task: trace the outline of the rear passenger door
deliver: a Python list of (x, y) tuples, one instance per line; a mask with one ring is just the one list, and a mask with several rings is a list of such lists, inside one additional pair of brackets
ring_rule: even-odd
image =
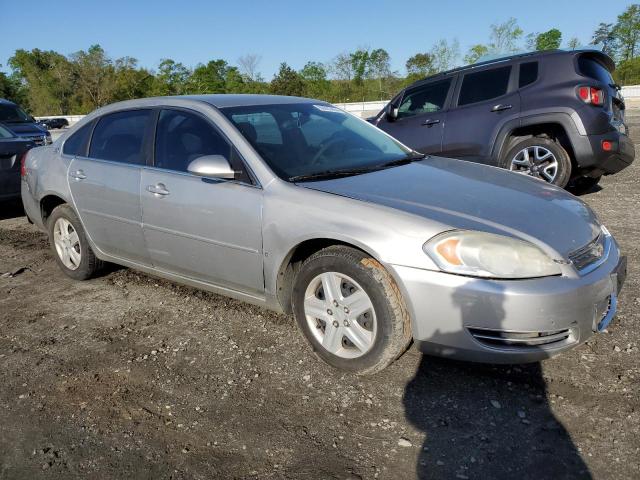
[[(142, 166), (147, 163), (147, 150), (145, 146), (152, 127), (152, 110), (141, 109), (106, 114), (98, 120), (92, 132), (80, 130), (75, 134), (90, 134), (88, 150), (86, 146), (74, 154), (68, 170), (69, 184), (76, 210), (90, 238), (100, 251), (112, 256), (145, 265), (150, 264), (142, 230), (142, 216), (139, 192)], [(73, 153), (71, 147), (76, 140), (74, 135), (64, 143), (63, 154)], [(91, 125), (84, 128), (90, 129)]]
[(444, 133), (442, 153), (447, 156), (485, 163), (491, 163), (492, 148), (500, 128), (507, 122), (518, 121), (520, 113), (520, 97), (517, 89), (515, 72), (512, 65), (489, 67), (478, 71), (473, 69), (461, 75), (454, 97), (453, 105), (447, 115), (447, 123)]
[(406, 145), (422, 153), (429, 154), (440, 153), (444, 127), (447, 116), (447, 106), (453, 81), (451, 77), (407, 89), (399, 104), (397, 120), (389, 121), (384, 114), (377, 124), (377, 126)]

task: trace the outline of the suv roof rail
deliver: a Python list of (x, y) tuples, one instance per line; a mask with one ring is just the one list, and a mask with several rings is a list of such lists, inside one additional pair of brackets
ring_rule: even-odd
[(610, 57), (596, 46), (586, 46), (584, 47), (578, 47), (574, 49), (559, 49), (535, 51), (519, 52), (508, 54), (504, 54), (486, 55), (480, 58), (478, 62), (458, 67), (431, 75), (419, 80), (413, 82), (410, 86), (416, 85), (428, 80), (443, 76), (449, 75), (463, 71), (498, 63), (509, 61), (520, 58), (537, 56), (541, 56), (549, 54), (566, 53), (591, 53), (599, 57), (612, 72), (616, 65)]

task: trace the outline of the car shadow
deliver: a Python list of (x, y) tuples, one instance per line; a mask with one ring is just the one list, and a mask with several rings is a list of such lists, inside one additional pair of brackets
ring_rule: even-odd
[(8, 201), (0, 201), (0, 220), (5, 220), (25, 216), (25, 214), (21, 200), (10, 200)]
[[(426, 436), (417, 459), (416, 474), (419, 479), (449, 479), (453, 478), (504, 479), (576, 478), (587, 479), (592, 477), (567, 431), (552, 411), (545, 381), (540, 363), (517, 365), (496, 365), (465, 362), (423, 355), (414, 377), (406, 386), (403, 398), (406, 419)], [(460, 310), (462, 325), (478, 324), (477, 317), (493, 313), (497, 325), (502, 325), (505, 315), (504, 300), (469, 295), (468, 291), (453, 291), (452, 304)], [(453, 340), (459, 332), (435, 333), (431, 341), (444, 345)]]

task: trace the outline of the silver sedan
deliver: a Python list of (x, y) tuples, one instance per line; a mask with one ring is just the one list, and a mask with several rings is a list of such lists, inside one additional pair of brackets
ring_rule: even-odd
[(27, 155), (23, 169), (22, 196), (27, 214), (35, 224), (49, 233), (53, 253), (63, 272), (80, 281), (97, 274), (103, 262), (114, 262), (154, 275), (294, 315), (301, 331), (319, 358), (336, 367), (363, 374), (377, 372), (398, 358), (413, 341), (427, 353), (483, 362), (535, 362), (580, 344), (609, 324), (616, 311), (618, 295), (627, 267), (612, 236), (583, 202), (560, 189), (524, 175), (461, 161), (420, 155), (369, 124), (323, 102), (301, 98), (252, 95), (205, 95), (143, 99), (110, 105), (87, 116), (52, 145), (34, 149)]

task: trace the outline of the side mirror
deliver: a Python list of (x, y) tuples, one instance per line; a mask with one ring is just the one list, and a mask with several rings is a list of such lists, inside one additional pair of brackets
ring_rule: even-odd
[(385, 113), (387, 120), (392, 122), (396, 120), (398, 116), (398, 108), (390, 102), (385, 108)]
[(190, 163), (187, 168), (188, 172), (197, 176), (227, 179), (234, 179), (236, 176), (236, 172), (231, 167), (227, 159), (221, 155), (205, 155), (197, 158)]

